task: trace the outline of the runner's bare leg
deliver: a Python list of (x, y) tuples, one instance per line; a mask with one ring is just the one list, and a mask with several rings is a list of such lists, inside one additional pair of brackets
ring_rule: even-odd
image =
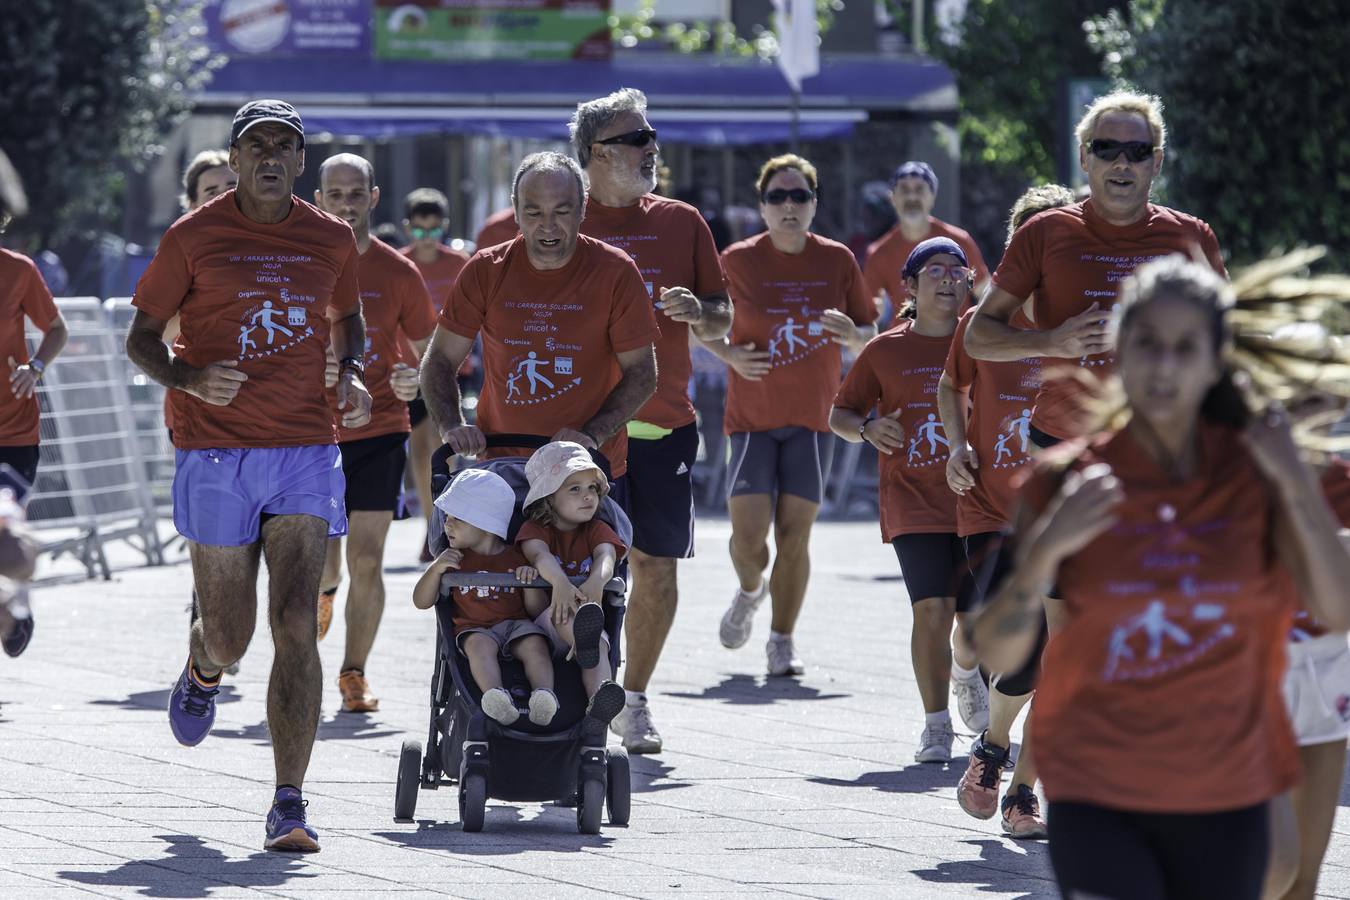
[(364, 670), (380, 624), (385, 604), (385, 588), (382, 576), (386, 537), (393, 518), (392, 512), (363, 510), (348, 513), (347, 560), (350, 582), (345, 609), (346, 635), (344, 660), (341, 667), (343, 671), (354, 668)]
[(810, 562), (809, 545), (811, 532), (820, 504), (789, 494), (781, 494), (778, 499), (774, 522), (775, 544), (775, 557), (770, 582), (772, 606), (772, 630), (781, 634), (792, 634), (803, 604), (810, 576)]
[(239, 660), (246, 650), (254, 633), (257, 616), (256, 586), (262, 544), (258, 542), (243, 546), (217, 546), (188, 542), (199, 614), (190, 631), (190, 652), (201, 674), (213, 679), (226, 666)]

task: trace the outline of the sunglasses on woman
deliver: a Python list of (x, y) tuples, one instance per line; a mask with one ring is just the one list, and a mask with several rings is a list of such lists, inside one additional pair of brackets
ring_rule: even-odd
[(781, 205), (789, 201), (798, 205), (806, 204), (816, 196), (811, 190), (798, 188), (796, 189), (776, 189), (768, 191), (763, 195), (763, 201), (770, 205)]
[(1088, 143), (1088, 150), (1091, 154), (1104, 161), (1112, 162), (1118, 159), (1123, 152), (1130, 163), (1140, 163), (1153, 155), (1155, 149), (1152, 143), (1140, 141), (1120, 141), (1105, 139), (1094, 139)]
[(410, 235), (414, 240), (435, 239), (439, 240), (444, 235), (444, 228), (440, 226), (429, 228), (423, 228), (414, 226), (409, 228)]
[(657, 141), (657, 132), (653, 129), (641, 129), (614, 136), (606, 139), (595, 141), (595, 143), (606, 145), (622, 144), (635, 147), (644, 147)]
[(971, 272), (971, 268), (959, 264), (947, 265), (939, 263), (931, 263), (919, 270), (927, 275), (932, 280), (937, 281), (947, 277), (955, 281), (965, 280)]

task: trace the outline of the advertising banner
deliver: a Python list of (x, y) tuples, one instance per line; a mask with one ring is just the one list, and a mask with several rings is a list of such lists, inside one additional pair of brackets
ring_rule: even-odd
[(610, 0), (412, 0), (375, 0), (374, 23), (376, 58), (433, 61), (459, 61), (483, 59), (544, 60), (575, 59), (608, 59), (612, 50), (608, 24)]
[(372, 0), (215, 0), (204, 11), (210, 46), (235, 58), (250, 57), (341, 56), (346, 55), (369, 56), (371, 50), (370, 31)]

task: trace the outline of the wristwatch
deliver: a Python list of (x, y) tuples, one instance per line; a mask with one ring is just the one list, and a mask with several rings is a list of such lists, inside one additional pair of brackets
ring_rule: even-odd
[(869, 415), (864, 418), (859, 427), (858, 432), (860, 437), (866, 442), (865, 432), (866, 426), (875, 419), (875, 416)]
[(28, 363), (29, 367), (37, 373), (39, 380), (42, 378), (45, 372), (46, 364), (41, 359), (34, 357)]
[(351, 370), (355, 372), (360, 380), (364, 381), (365, 368), (362, 361), (354, 357), (344, 357), (339, 364), (339, 373), (347, 370)]

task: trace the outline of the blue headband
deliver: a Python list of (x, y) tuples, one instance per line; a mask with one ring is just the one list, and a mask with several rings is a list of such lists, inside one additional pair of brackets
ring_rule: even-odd
[(939, 181), (932, 168), (926, 163), (921, 161), (908, 161), (897, 167), (890, 179), (890, 186), (892, 190), (902, 178), (911, 177), (920, 178), (928, 184), (934, 194), (938, 192)]
[(963, 266), (969, 266), (964, 250), (955, 241), (945, 237), (934, 237), (926, 240), (917, 245), (911, 252), (902, 271), (902, 275), (906, 278), (915, 277), (931, 257), (941, 254), (950, 254), (957, 257)]

